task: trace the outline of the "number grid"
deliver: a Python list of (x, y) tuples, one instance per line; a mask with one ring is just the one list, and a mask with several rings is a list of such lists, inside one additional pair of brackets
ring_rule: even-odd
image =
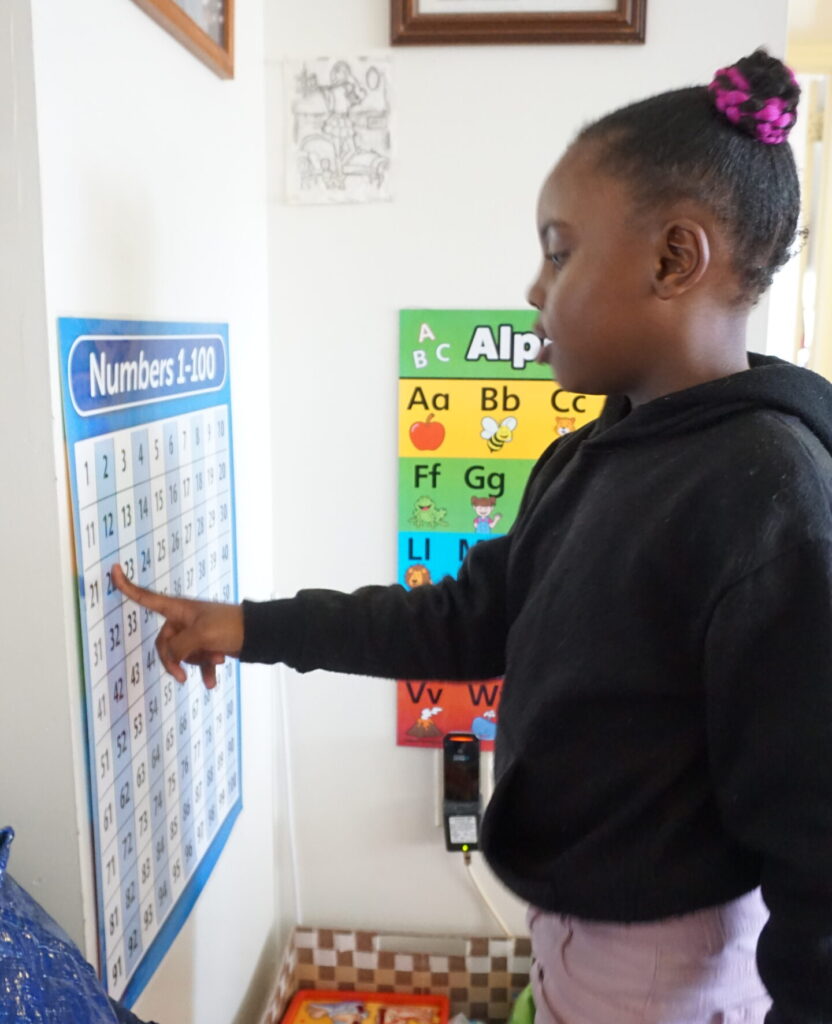
[(196, 670), (191, 669), (183, 686), (162, 669), (155, 646), (159, 617), (125, 600), (112, 584), (110, 568), (118, 560), (129, 579), (163, 593), (226, 601), (236, 599), (229, 407), (221, 405), (77, 441), (74, 450), (82, 618), (87, 676), (87, 705), (95, 853), (98, 879), (102, 969), (109, 994), (122, 999), (140, 966), (155, 959), (151, 948), (174, 915), (183, 913), (183, 894), (203, 881), (205, 854), (240, 809), (239, 684), (237, 668), (228, 662), (218, 670), (218, 688), (206, 691)]

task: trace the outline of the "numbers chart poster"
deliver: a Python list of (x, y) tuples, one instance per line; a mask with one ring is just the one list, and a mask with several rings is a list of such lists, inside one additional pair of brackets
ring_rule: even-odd
[[(541, 342), (532, 331), (535, 311), (405, 310), (400, 313), (398, 582), (409, 589), (456, 575), (471, 545), (506, 533), (515, 519), (528, 476), (536, 460), (553, 440), (586, 424), (600, 413), (604, 398), (565, 392), (552, 378), (551, 367), (534, 362)], [(441, 747), (446, 732), (471, 731), (480, 738), (483, 749), (491, 749), (498, 729), (500, 679), (463, 683), (432, 680), (400, 680), (397, 684), (397, 743), (402, 746)]]
[(219, 856), (242, 805), (238, 665), (230, 660), (218, 670), (218, 686), (208, 692), (194, 668), (182, 686), (163, 670), (154, 645), (161, 618), (124, 599), (111, 583), (110, 568), (117, 560), (135, 583), (169, 594), (225, 601), (237, 600), (232, 441), (227, 325), (67, 319), (58, 320), (65, 430), (70, 477), (85, 686), (88, 770), (95, 865), (101, 973), (109, 995), (132, 1006), (186, 919)]

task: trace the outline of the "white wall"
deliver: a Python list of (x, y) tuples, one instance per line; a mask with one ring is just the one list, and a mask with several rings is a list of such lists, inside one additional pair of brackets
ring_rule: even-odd
[[(392, 204), (358, 207), (292, 208), (282, 204), (283, 93), (281, 59), (362, 54), (387, 48), (389, 1), (281, 0), (267, 6), (270, 283), (273, 304), (277, 577), (283, 595), (305, 586), (353, 587), (395, 579), (397, 310), (403, 307), (520, 308), (538, 259), (534, 215), (536, 193), (543, 176), (580, 124), (630, 100), (670, 87), (708, 80), (715, 69), (763, 44), (783, 53), (787, 0), (648, 1), (647, 45), (631, 47), (421, 47), (394, 49), (396, 197)], [(433, 753), (394, 748), (394, 684), (318, 673), (301, 677), (287, 671), (299, 869), (299, 903), (305, 923), (376, 927), (392, 931), (493, 932), (493, 925), (468, 887), (459, 859), (446, 854), (434, 818)], [(515, 929), (523, 928), (522, 907), (500, 892), (499, 903)], [(752, 347), (763, 345), (763, 310), (755, 319)]]
[(820, 134), (823, 144), (814, 151), (816, 223), (810, 247), (816, 276), (814, 308), (814, 338), (808, 367), (832, 378), (832, 241), (828, 225), (832, 219), (832, 115), (829, 98), (832, 79), (832, 8), (819, 0), (791, 0), (789, 7), (789, 60), (799, 72), (825, 77), (825, 87), (818, 81), (815, 87), (827, 95)]
[[(56, 319), (60, 315), (229, 321), (237, 491), (239, 581), (242, 592), (268, 592), (272, 585), (268, 297), (267, 293), (264, 148), (263, 0), (237, 4), (235, 81), (222, 82), (128, 0), (7, 0), (0, 8), (0, 123), (3, 182), (0, 211), (12, 230), (0, 234), (0, 273), (4, 314), (0, 467), (8, 487), (0, 512), (3, 535), (3, 708), (0, 724), (1, 816), (19, 828), (11, 872), (37, 896), (93, 958), (94, 901), (91, 880), (71, 538), (59, 400)], [(157, 1020), (224, 1024), (255, 1019), (275, 977), (275, 957), (289, 923), (282, 905), (275, 907), (275, 830), (282, 813), (273, 778), (280, 737), (274, 728), (275, 677), (270, 670), (243, 671), (243, 812), (194, 911), (135, 1009)], [(37, 139), (31, 83), (37, 100)], [(26, 39), (30, 8), (33, 38)]]
[[(0, 640), (3, 652), (0, 723), (0, 819), (18, 829), (9, 870), (60, 919), (69, 922), (77, 939), (83, 939), (83, 906), (79, 881), (83, 859), (76, 834), (77, 806), (73, 764), (72, 732), (66, 726), (70, 702), (67, 667), (68, 641), (64, 625), (64, 588), (60, 566), (65, 557), (65, 545), (57, 519), (58, 486), (64, 484), (54, 462), (50, 355), (46, 335), (31, 22), (27, 3), (15, 2), (0, 8), (0, 309), (0, 348), (3, 354), (3, 371), (0, 375), (0, 476), (5, 482), (0, 508), (1, 565), (4, 585), (0, 593)], [(60, 879), (51, 879), (55, 836), (63, 837)]]

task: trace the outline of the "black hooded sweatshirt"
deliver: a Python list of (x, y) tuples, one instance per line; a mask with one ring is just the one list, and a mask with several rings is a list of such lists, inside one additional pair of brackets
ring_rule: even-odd
[(400, 587), (366, 587), (350, 595), (320, 590), (301, 591), (294, 599), (244, 604), (244, 660), (286, 663), (300, 671), (318, 668), (396, 678), (476, 679), (504, 675), (496, 755), (496, 786), (483, 823), (482, 848), (492, 868), (515, 894), (545, 910), (597, 920), (628, 922), (655, 920), (730, 901), (760, 884), (771, 916), (758, 944), (758, 968), (774, 1002), (766, 1024), (817, 1024), (832, 1021), (832, 385), (813, 373), (767, 357), (751, 357), (751, 369), (630, 408), (627, 400), (609, 399), (600, 419), (550, 446), (534, 469), (512, 532), (473, 546), (457, 578), (408, 592)]

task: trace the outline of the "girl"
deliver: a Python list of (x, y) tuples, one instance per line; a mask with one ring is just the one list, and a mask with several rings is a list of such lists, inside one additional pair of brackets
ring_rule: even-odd
[(615, 112), (583, 130), (544, 183), (537, 212), (543, 260), (528, 297), (540, 312), (538, 329), (558, 381), (567, 389), (610, 396), (599, 420), (554, 442), (534, 469), (513, 531), (473, 547), (457, 579), (419, 588), (368, 587), (354, 594), (304, 590), (291, 600), (224, 606), (157, 596), (114, 576), (125, 594), (166, 617), (157, 645), (166, 669), (184, 682), (182, 660), (201, 665), (209, 687), (222, 656), (387, 677), (473, 679), (504, 675), (494, 793), (483, 823), (482, 847), (496, 875), (530, 905), (536, 1011), (539, 1024), (686, 1024), (727, 1021), (806, 1024), (832, 1020), (832, 386), (810, 372), (745, 351), (746, 318), (794, 243), (799, 202), (795, 164), (786, 141), (800, 90), (783, 64), (760, 51), (717, 73), (711, 85), (665, 93)]

